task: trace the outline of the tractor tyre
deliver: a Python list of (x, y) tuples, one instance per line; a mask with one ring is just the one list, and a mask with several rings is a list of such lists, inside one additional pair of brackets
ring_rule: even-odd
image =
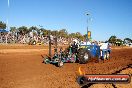
[(88, 50), (84, 49), (82, 49), (82, 48), (78, 50), (78, 59), (80, 64), (84, 64), (87, 63), (90, 58), (90, 54)]

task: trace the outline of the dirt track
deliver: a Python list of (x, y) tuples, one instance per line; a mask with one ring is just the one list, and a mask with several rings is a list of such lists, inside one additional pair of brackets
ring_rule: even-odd
[(99, 62), (99, 63), (94, 60), (89, 61), (89, 63), (85, 64), (71, 63), (67, 63), (61, 68), (59, 68), (55, 66), (50, 64), (46, 64), (42, 63), (42, 59), (43, 60), (41, 55), (43, 55), (43, 56), (48, 53), (48, 49), (47, 46), (41, 46), (15, 45), (16, 46), (8, 45), (0, 45), (0, 88), (80, 88), (76, 81), (76, 78), (78, 74), (78, 69), (80, 65), (86, 72), (86, 74), (109, 74), (114, 73), (119, 70), (125, 67), (130, 64), (132, 64), (132, 48), (124, 48), (112, 49), (111, 59), (104, 62), (103, 61)]

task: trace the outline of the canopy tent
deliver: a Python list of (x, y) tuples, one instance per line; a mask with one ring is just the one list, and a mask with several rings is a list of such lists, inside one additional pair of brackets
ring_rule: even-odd
[(2, 29), (0, 29), (0, 30), (0, 34), (1, 32), (5, 33), (10, 32)]

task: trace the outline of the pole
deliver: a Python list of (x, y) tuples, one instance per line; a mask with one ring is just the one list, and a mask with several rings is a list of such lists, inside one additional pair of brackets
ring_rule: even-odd
[(49, 38), (49, 55), (51, 58), (51, 42), (50, 33), (50, 31), (48, 36)]
[(55, 53), (57, 53), (57, 32), (55, 30)]
[(87, 21), (87, 43), (89, 41), (88, 34), (88, 18)]
[[(87, 36), (86, 41), (86, 46), (88, 41), (89, 41), (88, 36), (88, 17), (87, 18), (87, 34), (86, 38)], [(88, 16), (89, 15), (88, 12), (86, 15)]]
[[(9, 11), (10, 5), (10, 1), (8, 0), (7, 5), (8, 3), (8, 9), (7, 13), (8, 11), (7, 16), (7, 30), (9, 30), (9, 20), (8, 22), (9, 15)], [(6, 43), (7, 45), (7, 40), (8, 34), (6, 34)]]

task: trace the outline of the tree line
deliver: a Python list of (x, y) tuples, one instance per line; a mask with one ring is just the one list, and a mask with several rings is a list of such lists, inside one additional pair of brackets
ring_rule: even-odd
[[(54, 36), (58, 35), (57, 36), (59, 37), (68, 38), (77, 38), (81, 40), (84, 40), (86, 35), (82, 35), (80, 32), (72, 33), (67, 33), (69, 32), (65, 29), (61, 29), (57, 31), (58, 30), (50, 30), (43, 28), (39, 28), (35, 26), (33, 26), (29, 27), (29, 28), (25, 26), (21, 26), (21, 27), (16, 28), (18, 27), (10, 27), (10, 32), (15, 33), (17, 33), (21, 35), (25, 35), (31, 32), (33, 32), (33, 36), (34, 35), (42, 36), (40, 35), (44, 36), (48, 36), (50, 34)], [(5, 30), (6, 28), (6, 24), (4, 22), (0, 22), (0, 30)]]
[[(10, 27), (10, 32), (15, 33), (17, 33), (21, 35), (25, 35), (31, 32), (33, 32), (33, 35), (36, 35), (41, 36), (41, 35), (46, 37), (47, 36), (50, 34), (54, 36), (58, 35), (56, 36), (66, 38), (68, 39), (69, 38), (77, 38), (81, 40), (85, 40), (87, 35), (86, 34), (82, 35), (80, 32), (72, 33), (67, 33), (69, 32), (65, 29), (62, 29), (58, 31), (54, 30), (50, 30), (43, 28), (39, 28), (35, 26), (29, 27), (29, 28), (25, 26), (21, 26), (21, 27), (16, 28), (18, 27)], [(124, 38), (124, 40), (122, 40), (118, 38), (114, 35), (112, 35), (107, 41), (114, 45), (121, 45), (125, 43), (132, 43), (132, 39), (128, 38)], [(1, 21), (0, 22), (0, 30), (5, 30), (6, 28), (6, 23), (5, 23)]]
[(119, 46), (124, 44), (128, 44), (132, 43), (132, 39), (128, 38), (124, 38), (124, 40), (118, 38), (114, 35), (110, 37), (108, 41), (109, 42), (114, 45), (115, 45)]

